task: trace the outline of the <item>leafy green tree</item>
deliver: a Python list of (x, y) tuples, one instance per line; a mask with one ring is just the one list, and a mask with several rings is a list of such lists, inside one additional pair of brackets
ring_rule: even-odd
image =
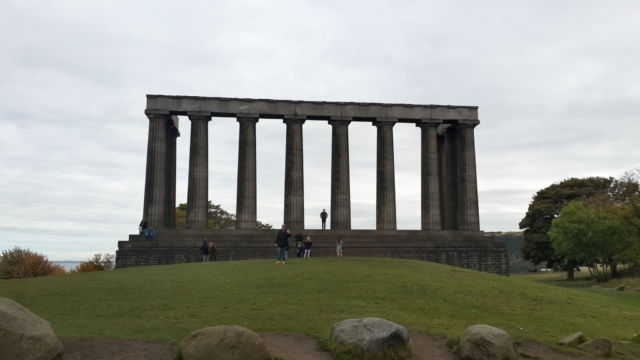
[(570, 262), (579, 263), (584, 263), (595, 278), (602, 279), (608, 276), (608, 270), (614, 271), (617, 263), (616, 256), (622, 249), (629, 237), (631, 229), (629, 225), (623, 222), (615, 211), (611, 211), (609, 206), (596, 201), (590, 204), (579, 201), (573, 201), (564, 207), (557, 218), (553, 220), (549, 235), (557, 255), (562, 256)]
[[(217, 204), (213, 204), (212, 201), (208, 201), (208, 210), (207, 215), (208, 229), (231, 229), (235, 228), (236, 222), (235, 214), (230, 213)], [(178, 205), (176, 209), (176, 228), (186, 228), (187, 208), (187, 203), (183, 203)], [(258, 221), (257, 223), (256, 229), (273, 229), (272, 225)]]
[(612, 203), (617, 204), (618, 217), (631, 227), (632, 232), (622, 250), (616, 256), (618, 262), (629, 264), (633, 266), (640, 267), (640, 169), (634, 169), (626, 172), (618, 179), (614, 180), (610, 189), (609, 194)]
[(574, 200), (584, 200), (599, 194), (606, 194), (613, 179), (600, 177), (590, 177), (586, 178), (570, 178), (551, 185), (537, 192), (533, 197), (524, 218), (520, 222), (519, 227), (524, 230), (524, 241), (522, 249), (524, 259), (537, 264), (546, 262), (549, 267), (559, 264), (565, 265), (569, 271), (568, 278), (573, 279), (573, 269), (577, 264), (566, 262), (564, 258), (555, 252), (548, 234), (553, 220), (567, 203)]

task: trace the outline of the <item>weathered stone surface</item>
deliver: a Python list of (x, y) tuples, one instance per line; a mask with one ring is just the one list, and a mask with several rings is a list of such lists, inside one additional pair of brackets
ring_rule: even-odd
[(183, 340), (181, 348), (182, 354), (184, 360), (270, 360), (271, 358), (263, 339), (251, 330), (237, 326), (216, 326), (197, 330), (191, 333)]
[(11, 299), (0, 297), (0, 359), (25, 360), (57, 360), (62, 359), (63, 348), (62, 344), (51, 328), (49, 322), (36, 315)]
[(481, 324), (468, 327), (463, 334), (460, 343), (461, 356), (465, 359), (478, 360), (517, 360), (518, 357), (514, 349), (511, 336), (503, 330), (488, 325)]
[(371, 318), (350, 319), (339, 322), (333, 325), (331, 332), (331, 340), (336, 343), (353, 347), (370, 352), (381, 352), (388, 349), (408, 346), (409, 340), (409, 333), (404, 327), (385, 319), (370, 317)]
[(576, 332), (566, 337), (559, 341), (558, 342), (559, 345), (568, 346), (574, 346), (582, 343), (586, 341), (586, 340), (585, 336), (583, 332)]
[(585, 351), (598, 356), (607, 356), (611, 352), (613, 347), (613, 343), (611, 339), (605, 338), (595, 338), (577, 346), (579, 348)]

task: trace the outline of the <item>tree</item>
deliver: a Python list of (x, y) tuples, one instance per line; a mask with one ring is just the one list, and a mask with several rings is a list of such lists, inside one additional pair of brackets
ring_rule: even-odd
[(622, 251), (616, 255), (618, 262), (630, 264), (633, 266), (640, 267), (640, 169), (634, 169), (626, 172), (618, 179), (613, 180), (609, 193), (610, 201), (618, 206), (618, 212), (620, 219), (626, 223), (631, 229), (632, 233), (629, 237), (624, 245)]
[(102, 254), (98, 253), (88, 260), (81, 263), (73, 270), (76, 272), (86, 272), (101, 271), (110, 270), (114, 269), (115, 261), (115, 255), (106, 253)]
[(17, 279), (52, 275), (63, 274), (64, 270), (61, 265), (56, 265), (51, 263), (46, 256), (26, 249), (16, 247), (9, 250), (3, 250), (0, 256), (0, 279)]
[(599, 194), (606, 194), (612, 182), (613, 178), (593, 177), (587, 178), (570, 178), (551, 185), (537, 192), (533, 197), (524, 218), (520, 222), (519, 227), (524, 230), (524, 241), (522, 249), (524, 259), (537, 264), (546, 262), (549, 267), (559, 264), (564, 264), (569, 271), (568, 278), (573, 278), (573, 267), (578, 264), (566, 263), (564, 259), (556, 254), (548, 235), (553, 219), (558, 216), (563, 207), (572, 200), (584, 200)]
[(562, 209), (558, 217), (553, 220), (549, 235), (554, 249), (558, 255), (563, 257), (569, 262), (586, 264), (593, 277), (599, 279), (607, 278), (609, 269), (614, 273), (617, 263), (616, 256), (622, 249), (630, 235), (631, 227), (622, 221), (618, 213), (611, 208), (611, 202), (598, 200), (587, 203), (580, 201), (572, 201)]
[[(235, 214), (230, 213), (217, 204), (214, 204), (210, 201), (208, 201), (208, 210), (207, 215), (208, 229), (231, 229), (235, 228), (236, 222)], [(176, 228), (186, 228), (187, 208), (187, 203), (183, 203), (178, 205), (176, 209)], [(257, 221), (256, 228), (259, 229), (271, 229), (274, 227), (269, 224)]]

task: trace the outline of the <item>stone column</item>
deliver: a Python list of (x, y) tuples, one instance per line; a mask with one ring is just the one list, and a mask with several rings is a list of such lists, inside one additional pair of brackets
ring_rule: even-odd
[(393, 127), (397, 120), (393, 119), (378, 119), (372, 123), (377, 129), (377, 166), (376, 183), (377, 187), (376, 192), (376, 230), (394, 230), (397, 228), (396, 219), (395, 177), (394, 170), (394, 156), (393, 133)]
[(302, 126), (305, 121), (305, 118), (285, 118), (283, 122), (286, 124), (286, 148), (284, 206), (284, 224), (288, 226), (292, 229), (304, 229), (304, 184), (303, 161), (303, 131)]
[(166, 172), (167, 176), (166, 183), (166, 189), (165, 222), (166, 228), (172, 229), (176, 227), (175, 221), (176, 199), (176, 141), (180, 134), (178, 124), (179, 124), (179, 120), (177, 116), (171, 116), (171, 120), (167, 122), (167, 143), (166, 147), (167, 151), (166, 162)]
[(438, 149), (440, 184), (441, 226), (442, 230), (455, 230), (457, 226), (455, 217), (456, 215), (456, 196), (457, 190), (455, 180), (456, 180), (455, 151), (455, 129), (448, 124), (439, 127)]
[(441, 230), (440, 197), (440, 185), (438, 157), (438, 143), (437, 128), (441, 122), (436, 120), (425, 120), (415, 125), (421, 128), (421, 230)]
[(237, 229), (255, 229), (257, 224), (256, 165), (256, 124), (258, 121), (258, 115), (242, 115), (237, 118), (239, 125), (238, 173), (237, 178), (236, 228)]
[(145, 187), (143, 217), (147, 222), (149, 226), (158, 229), (165, 228), (166, 224), (166, 208), (167, 154), (167, 135), (168, 123), (171, 119), (168, 113), (163, 114), (146, 111), (146, 114), (149, 120), (149, 126), (147, 156)]
[(476, 121), (459, 121), (457, 128), (457, 189), (457, 230), (480, 231), (479, 220), (476, 165), (475, 154), (474, 127), (480, 122)]
[(333, 118), (329, 123), (332, 127), (332, 147), (331, 170), (331, 185), (330, 228), (333, 230), (351, 230), (350, 183), (349, 154), (348, 124), (350, 124), (350, 120)]
[(190, 229), (207, 229), (208, 193), (208, 123), (211, 119), (210, 113), (188, 113), (191, 124), (190, 153), (189, 163), (187, 220), (186, 227)]

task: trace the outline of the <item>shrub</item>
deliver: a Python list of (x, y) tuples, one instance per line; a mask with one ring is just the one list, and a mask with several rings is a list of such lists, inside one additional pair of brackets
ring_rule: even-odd
[(74, 272), (86, 272), (99, 271), (112, 270), (114, 267), (114, 262), (115, 256), (112, 254), (94, 254), (94, 256), (90, 259), (81, 263), (75, 268)]
[(33, 252), (29, 250), (16, 247), (10, 250), (3, 250), (0, 256), (0, 278), (5, 279), (17, 279), (51, 275), (52, 273), (61, 271), (49, 261), (47, 257), (41, 254)]

